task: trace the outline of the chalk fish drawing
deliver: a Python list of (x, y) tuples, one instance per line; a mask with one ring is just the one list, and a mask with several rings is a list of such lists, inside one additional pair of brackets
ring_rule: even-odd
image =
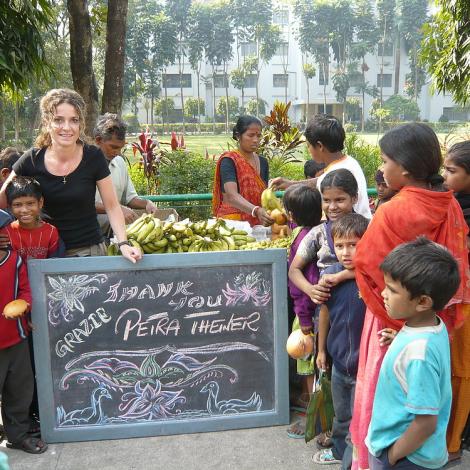
[(226, 306), (236, 305), (240, 303), (246, 303), (250, 301), (256, 306), (264, 306), (268, 304), (271, 299), (271, 283), (262, 278), (262, 273), (258, 272), (253, 272), (246, 275), (240, 274), (235, 278), (233, 287), (227, 283), (225, 288), (222, 291), (227, 301)]
[(100, 289), (90, 284), (96, 283), (103, 284), (107, 279), (107, 275), (103, 274), (97, 274), (92, 276), (86, 275), (73, 275), (69, 277), (55, 276), (47, 276), (47, 280), (52, 288), (52, 292), (48, 293), (48, 317), (50, 324), (55, 326), (59, 324), (62, 319), (69, 323), (73, 318), (72, 312), (77, 311), (84, 313), (85, 308), (81, 301)]
[(262, 399), (258, 393), (254, 392), (249, 399), (245, 400), (238, 399), (220, 400), (218, 399), (220, 385), (215, 381), (211, 381), (203, 386), (200, 391), (202, 393), (208, 393), (207, 404), (207, 410), (210, 415), (227, 414), (235, 414), (243, 412), (258, 411), (261, 409), (262, 403)]
[(101, 385), (92, 391), (91, 398), (91, 405), (85, 408), (71, 411), (67, 413), (62, 405), (57, 408), (57, 422), (59, 426), (83, 425), (100, 424), (106, 420), (101, 406), (101, 402), (104, 398), (108, 399), (112, 399), (108, 389)]
[[(99, 385), (90, 394), (91, 407), (66, 413), (62, 405), (57, 407), (57, 426), (135, 422), (146, 420), (165, 419), (172, 417), (181, 418), (256, 411), (261, 409), (262, 401), (260, 395), (254, 392), (248, 400), (241, 400), (234, 398), (230, 400), (218, 400), (219, 386), (217, 381), (224, 377), (228, 377), (228, 383), (236, 383), (239, 378), (238, 372), (228, 365), (216, 363), (219, 354), (229, 351), (252, 350), (269, 362), (268, 356), (257, 347), (248, 343), (236, 342), (226, 342), (197, 347), (177, 349), (169, 345), (150, 350), (128, 351), (102, 351), (88, 352), (66, 364), (65, 370), (58, 387), (66, 392), (72, 383), (79, 386), (94, 382)], [(185, 391), (190, 388), (209, 393), (206, 409), (183, 409), (188, 400)], [(113, 390), (114, 401), (119, 403), (117, 415), (108, 417), (103, 414), (100, 400), (112, 398), (108, 390)], [(201, 361), (192, 356), (198, 355), (209, 356), (208, 360)], [(208, 387), (198, 390), (206, 382)], [(160, 357), (163, 353), (166, 359)]]

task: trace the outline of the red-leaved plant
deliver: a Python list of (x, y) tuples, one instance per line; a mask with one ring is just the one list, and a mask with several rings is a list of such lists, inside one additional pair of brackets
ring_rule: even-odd
[(139, 143), (136, 142), (132, 143), (132, 149), (135, 157), (137, 150), (140, 154), (141, 158), (140, 162), (143, 167), (145, 177), (147, 181), (147, 194), (158, 194), (160, 183), (160, 171), (161, 165), (170, 164), (169, 152), (161, 147), (157, 139), (153, 140), (147, 128), (147, 132), (142, 132), (139, 136)]

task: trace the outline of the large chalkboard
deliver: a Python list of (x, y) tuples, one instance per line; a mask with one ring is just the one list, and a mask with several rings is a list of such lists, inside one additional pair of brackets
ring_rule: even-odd
[(119, 257), (30, 260), (28, 266), (33, 295), (32, 313), (41, 423), (44, 438), (49, 442), (61, 442), (209, 431), (281, 424), (288, 423), (288, 391), (287, 358), (284, 348), (287, 332), (286, 281), (286, 250), (267, 250), (258, 252), (191, 253), (168, 255), (148, 255), (136, 266)]

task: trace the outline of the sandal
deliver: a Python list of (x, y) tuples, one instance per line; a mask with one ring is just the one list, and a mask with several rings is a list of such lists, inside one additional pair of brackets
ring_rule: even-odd
[(40, 439), (33, 437), (26, 437), (22, 442), (16, 443), (11, 443), (9, 442), (6, 444), (7, 448), (14, 449), (22, 450), (25, 452), (33, 454), (41, 454), (47, 450), (49, 445)]
[(319, 447), (324, 448), (328, 448), (332, 447), (333, 443), (332, 438), (332, 433), (331, 431), (328, 431), (321, 433), (315, 437), (315, 441)]
[(291, 425), (287, 430), (287, 434), (289, 438), (298, 439), (304, 439), (305, 437), (305, 427), (302, 422), (303, 421), (297, 421)]
[(324, 449), (317, 452), (312, 456), (313, 462), (321, 465), (325, 465), (336, 464), (341, 463), (341, 460), (335, 458), (333, 454), (332, 449)]

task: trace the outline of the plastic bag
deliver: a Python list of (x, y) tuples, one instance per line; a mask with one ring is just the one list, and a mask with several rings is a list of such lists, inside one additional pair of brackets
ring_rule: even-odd
[(307, 443), (315, 437), (320, 432), (325, 432), (331, 430), (334, 416), (334, 411), (331, 390), (331, 383), (325, 370), (320, 370), (317, 380), (315, 382), (314, 389), (307, 408), (306, 417), (305, 442)]

